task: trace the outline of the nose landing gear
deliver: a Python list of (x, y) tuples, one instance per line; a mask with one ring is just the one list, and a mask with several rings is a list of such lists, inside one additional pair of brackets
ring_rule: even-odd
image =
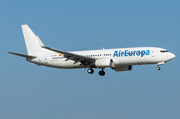
[(158, 65), (157, 68), (158, 71), (161, 69)]
[(157, 70), (159, 71), (161, 68), (158, 66), (166, 64), (166, 62), (159, 62), (161, 63), (157, 63)]

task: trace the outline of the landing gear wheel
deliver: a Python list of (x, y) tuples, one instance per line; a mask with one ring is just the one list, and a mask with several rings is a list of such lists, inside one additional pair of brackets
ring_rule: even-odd
[(157, 67), (158, 72), (161, 68), (159, 67)]
[(99, 71), (99, 75), (102, 76), (106, 75), (105, 74), (105, 73), (102, 68), (102, 71)]
[(95, 71), (91, 68), (86, 71), (90, 74), (93, 74), (94, 72)]

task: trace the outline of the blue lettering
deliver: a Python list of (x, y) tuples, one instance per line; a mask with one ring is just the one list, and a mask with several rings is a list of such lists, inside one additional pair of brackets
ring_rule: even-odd
[(127, 50), (123, 51), (119, 50), (120, 51), (114, 51), (114, 53), (113, 57), (119, 57), (126, 56), (124, 57), (131, 56), (139, 56), (143, 57), (145, 55), (150, 55), (150, 50), (146, 50), (145, 52), (145, 50), (141, 50), (140, 52), (140, 50), (136, 51), (131, 51)]
[(131, 51), (130, 53), (129, 51), (129, 56), (132, 56), (133, 55), (133, 51)]
[(150, 55), (150, 50), (146, 50), (146, 55)]
[(133, 51), (133, 56), (135, 56), (136, 52), (137, 51)]
[(142, 58), (145, 54), (145, 50), (142, 50), (141, 52), (141, 56)]
[(138, 50), (136, 54), (138, 57), (140, 55), (140, 51)]
[(119, 50), (119, 58), (120, 56), (121, 50)]
[(113, 57), (116, 57), (114, 56), (118, 57), (118, 53), (119, 52), (115, 51)]
[(128, 50), (125, 50), (125, 52), (124, 56), (128, 56), (127, 53), (128, 55)]
[(121, 52), (121, 58), (123, 56), (125, 52), (123, 52), (125, 51)]

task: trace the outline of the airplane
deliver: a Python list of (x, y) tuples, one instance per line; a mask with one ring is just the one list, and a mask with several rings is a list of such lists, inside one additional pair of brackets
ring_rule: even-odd
[(28, 25), (21, 25), (28, 54), (28, 55), (11, 52), (8, 52), (8, 53), (22, 57), (26, 58), (27, 61), (35, 64), (49, 67), (67, 69), (84, 68), (88, 68), (87, 73), (91, 74), (95, 73), (93, 68), (97, 68), (102, 69), (98, 72), (100, 76), (104, 76), (105, 74), (104, 68), (111, 68), (116, 71), (128, 71), (132, 70), (132, 65), (158, 64), (157, 65), (157, 70), (161, 70), (160, 65), (164, 65), (167, 62), (175, 58), (175, 55), (167, 50), (162, 48), (154, 47), (144, 47), (124, 48), (108, 49), (94, 50), (78, 51), (68, 52), (51, 48), (44, 45), (40, 38), (34, 34), (32, 30), (30, 29)]

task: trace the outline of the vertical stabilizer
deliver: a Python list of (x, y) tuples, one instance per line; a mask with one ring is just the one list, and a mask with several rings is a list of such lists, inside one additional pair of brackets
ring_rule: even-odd
[(48, 51), (42, 48), (41, 45), (44, 45), (40, 39), (39, 40), (39, 36), (38, 38), (29, 27), (28, 25), (22, 25), (22, 27), (21, 25), (22, 29), (25, 41), (28, 54), (28, 55), (32, 55), (41, 54), (48, 53)]
[(41, 47), (44, 47), (45, 46), (39, 37), (38, 35), (37, 38)]

